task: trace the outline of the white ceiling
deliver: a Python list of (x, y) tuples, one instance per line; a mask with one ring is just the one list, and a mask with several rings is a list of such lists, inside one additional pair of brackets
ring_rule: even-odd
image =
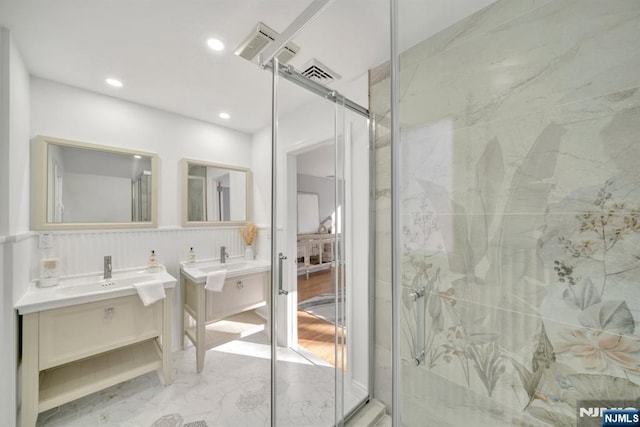
[[(271, 91), (270, 74), (253, 63), (234, 55), (233, 51), (258, 22), (262, 21), (281, 33), (311, 1), (301, 0), (0, 0), (0, 24), (10, 30), (32, 75), (154, 107), (250, 133), (269, 125), (271, 117)], [(290, 63), (299, 68), (315, 57), (343, 77), (331, 87), (337, 89), (389, 58), (389, 0), (335, 0), (334, 4), (293, 41), (300, 46), (300, 52)], [(400, 43), (405, 49), (495, 0), (400, 0)], [(285, 113), (309, 101), (315, 96), (291, 85), (283, 85), (279, 97), (279, 110)], [(206, 39), (217, 37), (227, 45), (222, 53), (207, 49)], [(104, 84), (105, 77), (115, 77), (123, 80), (124, 88), (116, 89)], [(231, 119), (225, 120), (217, 117), (222, 110), (231, 113)]]

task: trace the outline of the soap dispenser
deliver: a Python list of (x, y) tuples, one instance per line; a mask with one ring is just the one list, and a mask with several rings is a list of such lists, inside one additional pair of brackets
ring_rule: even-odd
[(196, 256), (193, 247), (190, 247), (190, 248), (187, 255), (187, 262), (190, 264), (194, 264), (196, 260)]
[(148, 266), (151, 271), (153, 271), (157, 270), (158, 266), (158, 262), (155, 250), (152, 250), (150, 254), (148, 262)]
[(41, 259), (40, 266), (40, 278), (38, 282), (38, 287), (48, 287), (57, 285), (59, 281), (59, 258), (55, 254), (50, 251), (46, 251)]

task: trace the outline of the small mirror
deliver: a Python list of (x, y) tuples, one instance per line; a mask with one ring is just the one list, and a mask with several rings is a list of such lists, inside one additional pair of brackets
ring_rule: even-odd
[(182, 159), (183, 180), (182, 191), (182, 217), (184, 226), (223, 225), (246, 222), (250, 216), (250, 197), (251, 173), (249, 169), (245, 168), (187, 159)]
[(35, 141), (34, 172), (34, 230), (63, 229), (156, 227), (156, 220), (157, 156), (154, 154), (48, 137), (38, 136)]

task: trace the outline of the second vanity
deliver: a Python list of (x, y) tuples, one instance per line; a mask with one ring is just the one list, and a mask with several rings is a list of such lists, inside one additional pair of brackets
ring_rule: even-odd
[[(196, 366), (198, 374), (203, 369), (206, 350), (236, 338), (240, 338), (264, 330), (264, 319), (258, 316), (253, 310), (265, 307), (269, 288), (269, 274), (270, 266), (268, 262), (259, 260), (230, 259), (224, 264), (218, 260), (200, 261), (193, 263), (182, 263), (181, 274), (184, 308), (184, 337), (192, 342), (196, 348)], [(224, 285), (221, 292), (207, 291), (205, 287), (208, 274), (220, 270), (226, 270)]]
[[(39, 413), (151, 371), (161, 370), (165, 385), (173, 382), (171, 325), (174, 288), (177, 280), (160, 267), (154, 271), (145, 269), (114, 273), (112, 278), (104, 279), (100, 276), (85, 276), (61, 281), (57, 287), (37, 288), (34, 283), (15, 306), (22, 318), (22, 426), (34, 427)], [(165, 290), (166, 298), (144, 307), (133, 284), (159, 280)]]

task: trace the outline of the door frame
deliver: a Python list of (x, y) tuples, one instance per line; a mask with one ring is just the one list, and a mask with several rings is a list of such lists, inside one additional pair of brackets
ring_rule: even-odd
[(321, 138), (310, 140), (302, 140), (286, 148), (283, 153), (284, 160), (279, 164), (285, 164), (285, 187), (284, 191), (285, 203), (283, 234), (286, 242), (285, 247), (286, 253), (290, 254), (289, 261), (286, 266), (285, 287), (289, 292), (286, 303), (286, 317), (278, 316), (285, 328), (279, 328), (279, 343), (286, 343), (286, 346), (295, 350), (299, 350), (298, 342), (297, 313), (297, 266), (293, 254), (297, 254), (297, 156), (311, 150), (316, 147), (333, 143), (332, 139)]
[[(279, 311), (278, 344), (298, 351), (297, 304), (297, 268), (295, 260), (297, 253), (297, 156), (324, 144), (335, 144), (335, 137), (324, 138), (303, 139), (279, 150), (278, 163), (285, 166), (281, 176), (285, 183), (279, 187), (283, 193), (285, 200), (282, 213), (282, 223), (278, 225), (278, 238), (284, 239), (283, 249), (288, 257), (283, 274), (284, 287), (290, 294), (281, 296), (278, 303)], [(344, 307), (346, 318), (346, 330), (354, 331), (355, 315), (366, 315), (369, 329), (373, 320), (372, 306), (368, 303), (373, 299), (372, 277), (369, 276), (366, 284), (368, 301), (364, 300), (359, 306), (358, 313), (354, 313), (354, 267), (355, 236), (353, 226), (355, 220), (353, 215), (354, 176), (358, 171), (354, 164), (354, 154), (353, 116), (346, 120), (343, 136), (345, 149), (344, 170), (345, 186), (344, 199), (342, 208), (345, 212), (343, 231), (345, 274), (344, 278), (346, 287), (345, 297), (347, 302)], [(354, 378), (354, 369), (347, 369), (344, 379), (344, 385), (371, 395), (372, 387), (372, 363), (374, 347), (371, 330), (362, 330), (362, 324), (358, 331), (366, 337), (367, 345), (357, 347), (365, 348), (368, 356), (365, 360), (360, 360), (362, 355), (358, 354), (358, 362), (367, 364), (366, 385)], [(354, 355), (356, 346), (354, 342), (356, 333), (346, 333), (347, 360), (347, 366), (354, 367), (356, 362)], [(366, 274), (371, 275), (371, 246), (374, 242), (371, 231), (374, 224), (369, 222), (368, 253), (362, 252), (367, 265)], [(371, 146), (370, 122), (363, 128), (367, 138), (367, 152)], [(369, 181), (369, 188), (373, 185), (370, 179), (371, 170), (361, 178)], [(369, 202), (371, 210), (371, 187), (368, 194), (363, 195)], [(372, 167), (371, 161), (367, 155), (362, 161)]]

